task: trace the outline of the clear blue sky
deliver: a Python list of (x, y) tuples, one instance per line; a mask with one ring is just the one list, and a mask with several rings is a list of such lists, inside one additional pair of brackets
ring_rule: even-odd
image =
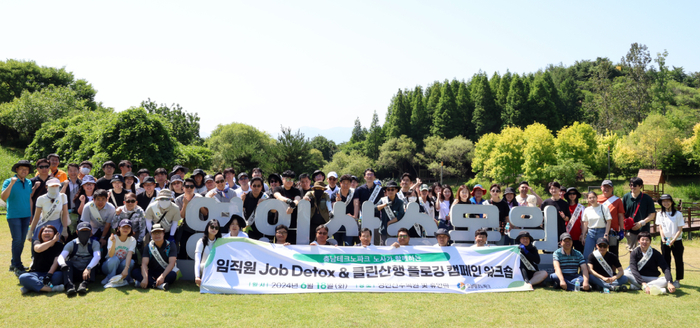
[(665, 49), (669, 51), (668, 65), (683, 66), (688, 71), (700, 71), (697, 16), (700, 11), (699, 2), (617, 1), (451, 1), (119, 1), (5, 1), (2, 6), (0, 58), (32, 60), (43, 66), (63, 67), (91, 83), (98, 91), (97, 100), (119, 111), (138, 104), (149, 97), (160, 103), (179, 103), (185, 110), (198, 113), (201, 118), (201, 134), (207, 137), (217, 125), (236, 121), (253, 125), (275, 136), (282, 125), (295, 129), (305, 126), (320, 128), (350, 127), (358, 115), (364, 126), (369, 125), (373, 110), (377, 111), (382, 122), (391, 97), (400, 88), (411, 88), (444, 79), (468, 79), (481, 69), (491, 75), (494, 71), (533, 72), (550, 64), (572, 65), (576, 60), (608, 57), (617, 63), (633, 42), (646, 44), (654, 57)]

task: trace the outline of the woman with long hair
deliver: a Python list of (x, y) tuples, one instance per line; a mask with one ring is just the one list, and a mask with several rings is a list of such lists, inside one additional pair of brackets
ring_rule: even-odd
[(449, 185), (444, 185), (442, 188), (441, 197), (442, 201), (440, 204), (439, 216), (438, 220), (438, 228), (443, 228), (449, 230), (454, 230), (450, 220), (450, 209), (454, 202), (454, 196), (451, 189)]
[(676, 275), (676, 279), (673, 283), (674, 287), (679, 288), (679, 281), (684, 278), (684, 263), (683, 258), (684, 248), (682, 240), (682, 230), (685, 223), (682, 213), (676, 210), (673, 198), (668, 193), (660, 196), (658, 202), (662, 207), (656, 216), (657, 219), (656, 224), (658, 225), (661, 239), (661, 252), (666, 262), (670, 266), (672, 254), (675, 261)]
[(201, 277), (206, 261), (214, 243), (215, 243), (218, 238), (221, 238), (221, 227), (219, 221), (216, 219), (212, 219), (206, 224), (204, 236), (199, 240), (197, 242), (195, 250), (195, 266), (194, 270), (195, 276), (195, 282), (197, 286), (201, 286)]
[(42, 227), (39, 232), (38, 239), (33, 241), (32, 246), (33, 261), (29, 272), (19, 275), (19, 281), (22, 286), (20, 289), (22, 294), (32, 291), (37, 292), (60, 292), (64, 290), (63, 279), (62, 273), (58, 268), (58, 264), (57, 259), (63, 249), (63, 245), (60, 241), (60, 235), (55, 227), (49, 224)]
[(113, 277), (119, 273), (122, 276), (118, 283), (114, 283), (108, 287), (119, 287), (127, 285), (130, 278), (130, 268), (134, 265), (133, 254), (135, 253), (137, 242), (133, 236), (132, 221), (128, 219), (122, 219), (119, 223), (115, 233), (109, 238), (107, 247), (108, 251), (106, 259), (102, 265), (102, 270), (106, 277), (102, 282), (103, 285), (107, 285)]

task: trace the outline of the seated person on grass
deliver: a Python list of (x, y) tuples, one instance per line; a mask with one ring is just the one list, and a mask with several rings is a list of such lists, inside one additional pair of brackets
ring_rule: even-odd
[(63, 249), (63, 245), (60, 241), (60, 235), (54, 226), (47, 224), (42, 227), (37, 235), (38, 239), (33, 241), (32, 246), (33, 260), (30, 272), (24, 273), (19, 276), (19, 281), (22, 286), (20, 289), (22, 294), (32, 291), (37, 292), (59, 292), (64, 290), (62, 271), (57, 271), (58, 265), (57, 259)]
[(159, 224), (154, 224), (151, 230), (151, 241), (145, 245), (143, 251), (141, 268), (135, 268), (132, 272), (135, 286), (143, 288), (154, 288), (166, 290), (178, 279), (178, 269), (176, 265), (177, 248), (174, 242), (172, 243), (165, 239), (165, 229)]
[(532, 286), (542, 283), (548, 276), (546, 271), (537, 269), (540, 262), (540, 257), (537, 249), (533, 244), (533, 237), (526, 231), (521, 231), (517, 236), (515, 241), (519, 243), (519, 246), (521, 255), (520, 260), (521, 258), (520, 268), (526, 283), (530, 284)]
[[(58, 259), (58, 264), (60, 265), (63, 276), (66, 293), (70, 296), (77, 294), (75, 293), (86, 294), (88, 283), (95, 280), (96, 272), (94, 268), (98, 265), (101, 258), (100, 246), (99, 242), (91, 239), (92, 233), (92, 228), (89, 222), (80, 222), (77, 227), (77, 232), (78, 238), (71, 241), (66, 244)], [(80, 283), (76, 291), (75, 284)]]
[(571, 237), (568, 233), (562, 233), (560, 237), (560, 247), (553, 253), (553, 264), (555, 272), (549, 276), (555, 286), (568, 291), (574, 291), (577, 281), (580, 285), (582, 290), (590, 291), (588, 268), (587, 269), (586, 262), (581, 253), (573, 248), (573, 241)]
[(629, 279), (625, 276), (617, 255), (610, 252), (608, 252), (609, 246), (608, 240), (604, 238), (598, 238), (596, 245), (596, 249), (588, 256), (588, 265), (590, 277), (590, 282), (601, 290), (605, 288), (609, 290), (622, 291), (628, 290), (625, 285)]
[[(674, 293), (676, 289), (674, 285), (669, 265), (667, 263), (660, 252), (654, 249), (650, 246), (651, 240), (651, 234), (647, 231), (643, 231), (638, 234), (637, 239), (639, 246), (630, 252), (630, 265), (625, 271), (625, 275), (629, 281), (631, 290), (637, 290), (642, 289), (649, 295), (651, 286), (657, 286), (665, 293), (667, 288), (669, 293)], [(665, 277), (659, 277), (660, 273), (658, 269), (663, 271)]]
[[(115, 234), (112, 234), (108, 241), (107, 252), (107, 257), (102, 265), (102, 270), (106, 277), (101, 282), (106, 287), (119, 287), (127, 285), (130, 278), (130, 272), (134, 264), (133, 256), (136, 249), (137, 242), (133, 235), (132, 224), (131, 220), (123, 219), (119, 223)], [(113, 282), (109, 282), (113, 277), (119, 275), (121, 278)]]

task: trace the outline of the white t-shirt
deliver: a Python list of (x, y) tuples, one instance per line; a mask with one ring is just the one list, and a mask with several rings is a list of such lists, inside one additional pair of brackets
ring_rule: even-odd
[(517, 194), (515, 197), (517, 202), (519, 206), (525, 206), (536, 207), (537, 202), (537, 198), (533, 195), (530, 194), (525, 197), (527, 198), (523, 199), (520, 195), (521, 194)]
[(235, 190), (236, 194), (240, 199), (243, 194), (247, 194), (253, 189), (249, 186), (248, 190), (246, 191), (243, 190), (242, 187)]
[(200, 278), (205, 264), (209, 254), (211, 250), (211, 246), (215, 243), (216, 239), (212, 240), (210, 239), (206, 247), (205, 248), (201, 238), (200, 237), (196, 244), (195, 253), (195, 278)]
[[(125, 260), (129, 251), (134, 252), (137, 244), (136, 239), (132, 236), (127, 237), (126, 241), (122, 242), (119, 237), (115, 235), (115, 251), (114, 255), (121, 260)], [(112, 246), (112, 242), (111, 238), (108, 239), (107, 250), (109, 251)]]
[(440, 203), (439, 218), (444, 220), (449, 214), (450, 210), (450, 207), (449, 200), (445, 200)]
[[(672, 237), (680, 230), (681, 230), (685, 223), (684, 219), (680, 211), (676, 211), (675, 215), (671, 216), (671, 212), (666, 212), (658, 211), (656, 217), (656, 223), (663, 229), (664, 235), (668, 238)], [(677, 240), (682, 240), (682, 234), (676, 239)]]
[[(42, 208), (42, 214), (41, 212), (42, 217), (46, 216), (50, 210), (54, 202), (48, 197), (48, 194), (46, 194), (41, 196), (37, 199), (36, 206), (37, 209)], [(62, 196), (61, 197), (60, 205), (50, 214), (50, 216), (41, 221), (47, 222), (59, 219), (62, 212), (63, 206), (68, 204), (67, 195), (62, 193), (58, 195)]]
[[(238, 235), (234, 237), (242, 237), (249, 238), (249, 237), (246, 232), (240, 231), (239, 231)], [(227, 233), (222, 236), (224, 238), (228, 238), (233, 237), (229, 234), (231, 233)]]
[(597, 228), (606, 228), (606, 221), (610, 221), (610, 217), (609, 213), (604, 213), (604, 206), (599, 205), (595, 207), (590, 206), (585, 209), (583, 213), (582, 222), (588, 222), (588, 229)]

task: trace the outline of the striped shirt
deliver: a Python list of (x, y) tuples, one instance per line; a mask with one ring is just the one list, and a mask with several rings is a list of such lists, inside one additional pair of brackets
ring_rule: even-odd
[(572, 248), (570, 255), (566, 255), (563, 248), (558, 248), (553, 254), (553, 261), (559, 262), (561, 270), (563, 274), (578, 274), (579, 266), (586, 263), (586, 262), (583, 256), (579, 251)]

